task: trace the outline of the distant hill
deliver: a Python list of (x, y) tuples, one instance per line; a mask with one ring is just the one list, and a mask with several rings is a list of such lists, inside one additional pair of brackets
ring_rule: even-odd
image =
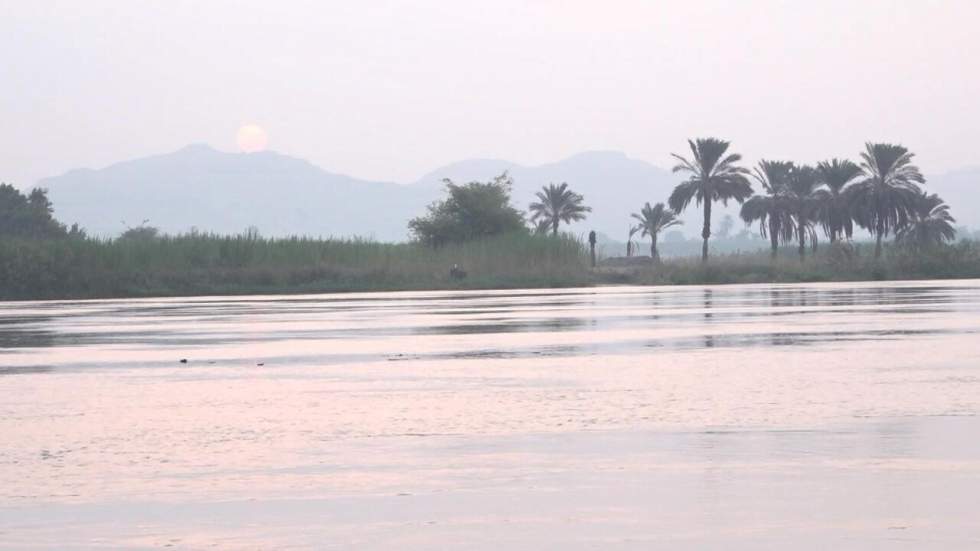
[[(246, 154), (221, 152), (205, 145), (193, 145), (168, 154), (127, 161), (98, 170), (82, 169), (39, 181), (38, 186), (48, 188), (57, 219), (67, 223), (77, 222), (94, 235), (118, 235), (127, 225), (134, 226), (144, 220), (170, 234), (192, 229), (234, 234), (255, 225), (263, 235), (364, 236), (386, 241), (407, 239), (407, 220), (424, 212), (427, 204), (443, 196), (442, 180), (447, 177), (459, 183), (487, 180), (507, 170), (514, 179), (513, 202), (524, 210), (534, 198), (534, 192), (549, 183), (567, 182), (594, 209), (588, 219), (571, 227), (576, 234), (594, 229), (618, 241), (625, 241), (631, 213), (638, 211), (644, 202), (665, 201), (680, 178), (670, 172), (618, 152), (600, 151), (582, 153), (556, 162), (530, 167), (504, 160), (484, 159), (463, 160), (437, 169), (410, 184), (366, 181), (324, 170), (306, 161), (272, 152)], [(980, 228), (980, 167), (931, 178), (927, 188), (947, 198), (959, 223)], [(692, 208), (682, 215), (685, 235), (700, 234), (700, 210)], [(736, 217), (735, 233), (743, 227), (737, 216), (738, 205), (715, 209), (716, 230), (725, 213)]]
[(166, 232), (183, 232), (195, 227), (202, 231), (237, 233), (255, 225), (263, 235), (371, 236), (385, 241), (404, 238), (406, 221), (429, 201), (429, 194), (397, 184), (366, 181), (328, 172), (306, 161), (271, 152), (246, 154), (221, 152), (205, 145), (193, 145), (169, 154), (122, 162), (100, 170), (75, 170), (61, 176), (40, 181), (37, 185), (47, 188), (59, 220), (79, 223), (93, 234), (114, 235), (125, 229), (124, 223), (137, 226), (144, 219)]

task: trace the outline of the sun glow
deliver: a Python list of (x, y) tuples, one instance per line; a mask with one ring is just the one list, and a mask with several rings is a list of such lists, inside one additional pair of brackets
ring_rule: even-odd
[(265, 131), (259, 126), (255, 124), (244, 124), (238, 131), (236, 139), (239, 149), (245, 153), (250, 153), (259, 152), (265, 150), (268, 145), (268, 137)]

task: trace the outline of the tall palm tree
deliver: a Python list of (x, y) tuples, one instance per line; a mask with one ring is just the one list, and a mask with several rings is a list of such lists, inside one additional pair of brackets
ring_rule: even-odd
[(559, 185), (551, 184), (542, 188), (536, 195), (538, 202), (531, 203), (529, 207), (532, 212), (531, 222), (535, 222), (539, 220), (551, 226), (552, 235), (557, 235), (560, 222), (568, 223), (585, 219), (587, 212), (591, 212), (591, 208), (583, 204), (583, 196), (570, 190), (566, 182)]
[(955, 219), (951, 216), (948, 205), (936, 194), (928, 194), (924, 192), (920, 192), (914, 201), (910, 218), (906, 225), (898, 229), (896, 233), (896, 240), (918, 249), (937, 245), (955, 239), (956, 232), (953, 226)]
[(682, 224), (673, 210), (666, 208), (663, 203), (658, 203), (653, 207), (647, 202), (641, 210), (641, 212), (632, 214), (632, 217), (638, 221), (642, 236), (650, 236), (651, 240), (651, 257), (654, 262), (659, 263), (660, 258), (657, 246), (659, 233), (663, 230), (669, 227)]
[(711, 233), (711, 210), (713, 202), (720, 201), (727, 206), (729, 200), (735, 200), (741, 205), (752, 193), (751, 185), (745, 175), (748, 170), (736, 164), (742, 159), (740, 154), (726, 154), (731, 143), (715, 138), (702, 138), (695, 141), (687, 140), (694, 159), (689, 160), (677, 154), (672, 154), (679, 163), (673, 168), (674, 172), (689, 173), (688, 179), (677, 186), (673, 191), (668, 201), (670, 208), (676, 212), (681, 212), (694, 200), (697, 206), (703, 205), (704, 212), (702, 258), (702, 262), (706, 262), (708, 254), (708, 243)]
[(862, 173), (861, 167), (847, 159), (842, 160), (835, 158), (829, 161), (823, 161), (817, 164), (817, 172), (820, 182), (828, 187), (821, 192), (819, 219), (831, 242), (834, 243), (844, 237), (850, 239), (853, 234), (853, 217), (851, 199), (848, 194), (848, 185)]
[(794, 167), (789, 174), (784, 191), (784, 197), (795, 224), (794, 230), (799, 244), (798, 250), (801, 262), (805, 259), (806, 242), (808, 238), (814, 251), (817, 245), (816, 232), (816, 225), (818, 221), (819, 207), (822, 196), (820, 188), (822, 184), (819, 179), (817, 170), (812, 167), (804, 165), (805, 166)]
[(740, 213), (741, 218), (747, 223), (758, 221), (760, 233), (763, 238), (769, 237), (771, 245), (771, 257), (776, 258), (779, 241), (786, 243), (792, 239), (794, 230), (793, 221), (783, 194), (793, 163), (784, 161), (772, 161), (762, 160), (752, 173), (754, 179), (760, 183), (765, 195), (755, 195), (743, 203)]
[(853, 189), (850, 193), (854, 207), (855, 220), (859, 226), (868, 230), (876, 237), (875, 259), (879, 258), (882, 250), (882, 238), (907, 224), (916, 198), (921, 193), (918, 185), (925, 182), (924, 178), (917, 167), (911, 161), (913, 154), (901, 145), (878, 143), (867, 143), (865, 152), (861, 154), (862, 160), (861, 165), (865, 178), (861, 181), (852, 185)]

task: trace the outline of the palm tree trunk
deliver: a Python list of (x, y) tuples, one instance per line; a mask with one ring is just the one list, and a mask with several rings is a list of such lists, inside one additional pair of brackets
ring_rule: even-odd
[(552, 223), (552, 234), (553, 236), (557, 236), (559, 227), (559, 219), (556, 218)]
[(884, 224), (880, 219), (876, 226), (876, 237), (875, 258), (876, 260), (880, 258), (882, 250), (882, 241), (884, 230)]
[(702, 254), (702, 263), (706, 263), (708, 256), (708, 242), (711, 232), (710, 233), (711, 213), (711, 200), (706, 199), (704, 203), (704, 220), (702, 234), (703, 239)]
[(778, 228), (774, 222), (772, 217), (770, 217), (769, 226), (769, 230), (771, 245), (771, 257), (773, 260), (777, 257), (778, 251)]
[(804, 223), (800, 222), (797, 229), (799, 245), (799, 254), (801, 263), (805, 260), (805, 228)]
[(652, 232), (651, 237), (651, 257), (654, 263), (659, 264), (660, 260), (659, 254), (657, 246), (657, 234)]

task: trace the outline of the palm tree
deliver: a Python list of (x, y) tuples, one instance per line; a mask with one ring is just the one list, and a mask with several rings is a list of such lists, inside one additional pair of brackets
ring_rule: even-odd
[(680, 163), (673, 168), (673, 172), (684, 172), (689, 174), (688, 179), (677, 186), (667, 202), (674, 212), (681, 212), (694, 200), (697, 206), (703, 205), (704, 210), (702, 262), (706, 262), (708, 254), (708, 241), (711, 234), (711, 208), (713, 202), (720, 201), (726, 205), (731, 198), (742, 204), (752, 193), (751, 185), (745, 175), (749, 170), (736, 165), (742, 159), (740, 154), (726, 154), (730, 143), (716, 138), (703, 138), (688, 142), (694, 158), (690, 160), (676, 154), (672, 154)]
[(660, 259), (657, 246), (658, 236), (661, 231), (669, 227), (682, 224), (681, 220), (677, 219), (676, 213), (672, 210), (665, 207), (664, 203), (658, 203), (653, 207), (647, 202), (642, 209), (640, 213), (635, 213), (631, 216), (639, 222), (638, 228), (642, 231), (642, 236), (650, 236), (651, 240), (651, 258), (655, 263), (659, 263)]
[(949, 212), (949, 206), (936, 194), (928, 194), (924, 192), (920, 192), (914, 201), (910, 218), (907, 224), (896, 231), (896, 240), (918, 249), (930, 247), (955, 239), (956, 232), (953, 226), (955, 220)]
[(805, 246), (808, 238), (813, 249), (817, 247), (816, 227), (823, 190), (817, 189), (823, 184), (819, 181), (817, 170), (810, 166), (805, 165), (794, 168), (790, 171), (784, 191), (784, 196), (789, 211), (795, 224), (794, 230), (799, 244), (799, 254), (801, 262), (805, 259)]
[(821, 193), (819, 219), (831, 242), (834, 243), (843, 237), (850, 239), (853, 234), (853, 218), (851, 200), (848, 194), (848, 184), (862, 173), (861, 167), (847, 159), (842, 160), (836, 158), (818, 163), (817, 167), (818, 179), (828, 188)]
[(793, 166), (792, 162), (762, 160), (754, 170), (753, 176), (761, 185), (766, 195), (756, 195), (747, 200), (742, 206), (740, 213), (741, 218), (747, 223), (758, 221), (760, 233), (763, 238), (769, 237), (771, 245), (771, 257), (776, 258), (779, 241), (785, 243), (791, 240), (793, 236), (794, 224), (783, 196), (783, 190)]
[(537, 193), (538, 202), (531, 203), (529, 207), (532, 212), (531, 222), (536, 222), (540, 219), (545, 224), (550, 225), (553, 236), (557, 235), (560, 222), (568, 223), (585, 219), (585, 212), (591, 212), (591, 208), (582, 204), (583, 196), (572, 191), (568, 188), (568, 184), (564, 182), (560, 185), (550, 184)]
[(924, 183), (924, 178), (917, 167), (911, 161), (913, 154), (901, 145), (878, 143), (867, 143), (865, 152), (861, 154), (862, 159), (861, 166), (866, 179), (852, 185), (853, 189), (849, 194), (853, 201), (855, 220), (859, 226), (868, 230), (876, 237), (875, 259), (880, 258), (882, 247), (882, 238), (904, 226), (908, 223), (916, 198), (921, 192), (917, 184)]

